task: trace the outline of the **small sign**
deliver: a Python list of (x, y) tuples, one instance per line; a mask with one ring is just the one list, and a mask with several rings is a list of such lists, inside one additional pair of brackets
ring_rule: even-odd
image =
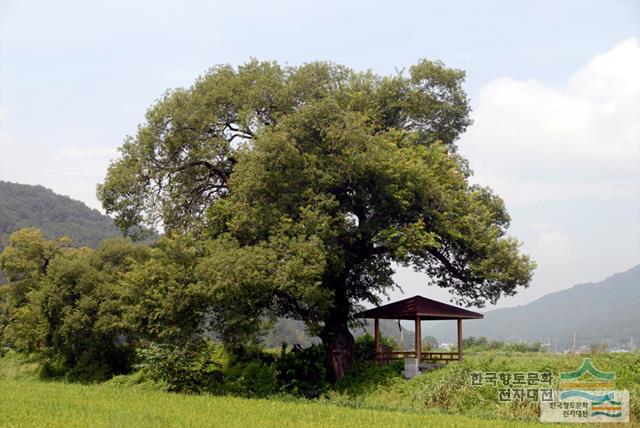
[(629, 392), (625, 390), (554, 390), (554, 400), (550, 402), (540, 401), (541, 411), (540, 422), (589, 423), (602, 423), (629, 422)]

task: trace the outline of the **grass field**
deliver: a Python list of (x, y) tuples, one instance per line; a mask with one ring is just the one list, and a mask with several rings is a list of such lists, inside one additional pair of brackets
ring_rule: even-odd
[[(513, 427), (546, 426), (537, 422), (536, 406), (512, 407), (495, 403), (495, 391), (469, 387), (466, 373), (470, 370), (547, 370), (555, 372), (576, 367), (582, 357), (538, 354), (524, 355), (498, 355), (494, 354), (469, 356), (463, 365), (454, 364), (408, 381), (402, 379), (392, 370), (363, 371), (360, 378), (353, 378), (323, 399), (306, 401), (276, 397), (269, 399), (247, 399), (225, 396), (172, 394), (163, 391), (160, 385), (148, 382), (135, 375), (123, 376), (102, 384), (86, 385), (38, 380), (37, 363), (11, 353), (0, 360), (0, 427), (173, 427), (177, 426), (250, 427), (447, 427)], [(640, 377), (640, 355), (621, 355), (606, 354), (592, 357), (599, 368), (616, 371), (616, 386), (632, 391), (632, 410), (637, 414)]]
[(172, 394), (159, 391), (109, 385), (81, 385), (23, 380), (0, 380), (0, 426), (9, 427), (198, 427), (206, 426), (219, 427), (361, 427), (513, 427), (542, 425), (533, 422), (490, 420), (462, 416), (414, 413), (365, 409), (355, 409), (317, 402), (284, 402), (276, 400), (255, 400), (227, 397), (195, 396)]
[(629, 390), (632, 421), (637, 422), (640, 414), (640, 353), (619, 354), (607, 353), (592, 355), (568, 355), (560, 354), (484, 352), (467, 356), (462, 364), (452, 363), (445, 368), (421, 375), (409, 381), (403, 379), (396, 373), (389, 373), (385, 379), (371, 379), (382, 375), (379, 369), (369, 373), (362, 371), (348, 381), (346, 387), (331, 393), (332, 400), (373, 407), (382, 406), (388, 408), (422, 410), (438, 409), (443, 411), (470, 416), (515, 418), (536, 418), (540, 415), (537, 403), (525, 401), (521, 402), (499, 403), (497, 399), (498, 393), (497, 388), (490, 386), (476, 388), (471, 386), (469, 378), (471, 372), (551, 372), (555, 375), (553, 387), (557, 389), (558, 373), (576, 370), (587, 356), (592, 360), (593, 364), (601, 370), (615, 372), (615, 388)]

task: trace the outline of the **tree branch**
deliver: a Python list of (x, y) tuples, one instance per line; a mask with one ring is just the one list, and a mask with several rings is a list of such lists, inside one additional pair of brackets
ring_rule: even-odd
[(465, 275), (457, 268), (455, 267), (447, 257), (435, 249), (427, 249), (427, 252), (437, 259), (453, 277), (462, 281), (467, 282), (471, 281), (471, 278), (469, 278)]

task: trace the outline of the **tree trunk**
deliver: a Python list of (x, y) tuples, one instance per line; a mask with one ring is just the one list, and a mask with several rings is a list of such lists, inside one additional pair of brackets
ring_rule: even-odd
[(334, 288), (334, 305), (325, 322), (320, 337), (325, 347), (325, 363), (330, 381), (335, 382), (340, 379), (353, 367), (356, 343), (350, 331), (348, 322), (350, 305), (348, 299), (344, 294), (344, 286)]
[(325, 347), (325, 363), (329, 380), (335, 382), (342, 378), (354, 366), (355, 341), (353, 336), (349, 330), (346, 317), (332, 317), (326, 322), (321, 334), (321, 338)]

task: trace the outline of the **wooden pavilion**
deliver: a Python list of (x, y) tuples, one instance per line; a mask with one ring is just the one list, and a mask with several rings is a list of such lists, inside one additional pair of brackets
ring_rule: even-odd
[[(462, 360), (463, 356), (462, 347), (462, 319), (483, 319), (482, 314), (416, 295), (416, 296), (361, 312), (357, 316), (361, 318), (374, 319), (375, 360), (379, 363), (387, 362), (395, 359), (416, 358), (418, 365), (423, 361), (437, 362), (441, 361)], [(457, 352), (422, 352), (422, 337), (421, 324), (422, 320), (457, 320)], [(379, 319), (410, 320), (415, 321), (415, 351), (401, 351), (384, 350), (381, 348)]]

